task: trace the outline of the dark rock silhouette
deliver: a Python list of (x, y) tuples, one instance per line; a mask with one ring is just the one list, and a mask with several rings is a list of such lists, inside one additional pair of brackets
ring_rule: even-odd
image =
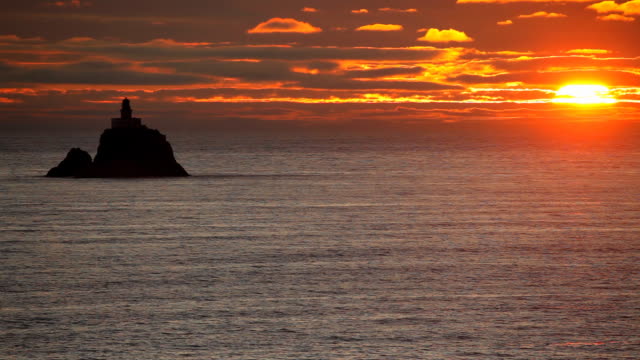
[(171, 145), (166, 141), (166, 137), (157, 130), (150, 129), (145, 126), (137, 128), (124, 128), (106, 129), (101, 136), (97, 154), (87, 172), (77, 175), (81, 177), (156, 177), (189, 176), (182, 166), (176, 162)]
[(49, 170), (46, 176), (51, 177), (66, 177), (77, 176), (82, 173), (86, 172), (92, 163), (92, 158), (87, 152), (78, 148), (72, 148), (67, 154), (64, 160), (57, 166)]
[(141, 119), (133, 118), (129, 100), (125, 98), (122, 103), (121, 118), (112, 118), (112, 128), (103, 131), (97, 153), (92, 163), (90, 155), (79, 149), (72, 149), (69, 153), (79, 150), (88, 156), (88, 164), (83, 167), (74, 167), (72, 171), (53, 171), (65, 163), (66, 159), (56, 168), (50, 170), (47, 176), (56, 176), (61, 177), (66, 176), (104, 178), (117, 177), (173, 177), (190, 176), (175, 159), (172, 148), (165, 135), (154, 129), (150, 129), (141, 124)]

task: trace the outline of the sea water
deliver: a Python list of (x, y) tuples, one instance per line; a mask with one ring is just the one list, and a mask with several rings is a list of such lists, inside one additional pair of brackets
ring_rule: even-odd
[(70, 147), (79, 145), (94, 155), (99, 133), (62, 134), (10, 133), (0, 135), (0, 359), (636, 359), (640, 358), (640, 136), (635, 135), (561, 139), (516, 135), (442, 133), (392, 135), (167, 133), (179, 162), (194, 176), (186, 178), (154, 179), (60, 179), (41, 176), (62, 159)]

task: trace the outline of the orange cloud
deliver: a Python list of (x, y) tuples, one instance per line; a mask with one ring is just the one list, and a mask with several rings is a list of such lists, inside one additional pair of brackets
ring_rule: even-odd
[(377, 24), (373, 24), (361, 26), (356, 29), (356, 31), (398, 31), (403, 30), (403, 26), (402, 25), (390, 24), (383, 24), (375, 23)]
[(44, 39), (40, 37), (26, 38), (22, 38), (16, 35), (0, 35), (0, 44), (5, 43), (19, 43), (24, 42), (35, 43), (44, 41)]
[(505, 20), (503, 21), (499, 21), (498, 20), (497, 25), (503, 26), (512, 25), (513, 23), (513, 21), (511, 20)]
[(357, 10), (351, 10), (351, 13), (356, 14), (365, 14), (369, 12), (367, 9), (359, 9)]
[(403, 9), (399, 9), (386, 7), (384, 8), (379, 8), (378, 10), (382, 12), (386, 12), (405, 13), (416, 13), (418, 12), (417, 9), (413, 8)]
[(529, 14), (523, 15), (519, 15), (518, 18), (526, 19), (527, 18), (563, 18), (567, 17), (567, 15), (559, 13), (549, 13), (545, 11), (540, 11)]
[(631, 22), (635, 21), (635, 18), (618, 14), (607, 14), (609, 15), (602, 16), (598, 16), (597, 19), (603, 21), (616, 21)]
[(22, 103), (23, 101), (21, 100), (4, 97), (0, 97), (0, 103), (8, 104), (15, 103)]
[(315, 8), (311, 7), (305, 7), (300, 10), (303, 12), (313, 13), (319, 11)]
[(433, 28), (429, 28), (423, 37), (418, 38), (419, 41), (436, 42), (470, 42), (474, 40), (466, 34), (464, 32), (452, 29), (445, 30), (441, 30)]
[(597, 12), (602, 14), (615, 12), (620, 13), (627, 16), (632, 15), (640, 15), (640, 0), (631, 0), (624, 3), (620, 4), (614, 1), (604, 1), (590, 5), (587, 9), (595, 10)]
[(498, 3), (502, 4), (509, 3), (524, 3), (528, 2), (533, 3), (531, 2), (540, 3), (551, 3), (555, 2), (559, 3), (578, 2), (590, 2), (593, 0), (457, 0), (457, 3)]
[(52, 6), (61, 7), (84, 7), (89, 6), (92, 4), (91, 3), (87, 1), (77, 0), (64, 0), (59, 1), (55, 1), (49, 4)]
[(261, 33), (302, 33), (304, 34), (321, 32), (322, 28), (315, 27), (308, 23), (291, 18), (283, 18), (275, 17), (259, 24), (246, 32), (250, 34)]
[(596, 3), (589, 6), (587, 8), (595, 11), (599, 13), (606, 13), (615, 12), (619, 11), (619, 7), (621, 7), (614, 1), (601, 1), (603, 2)]
[[(237, 45), (228, 43), (180, 42), (169, 39), (160, 39), (139, 43), (89, 38), (73, 38), (65, 41), (39, 40), (36, 47), (25, 44), (31, 53), (29, 58), (15, 51), (24, 51), (14, 43), (24, 41), (14, 35), (0, 36), (0, 53), (8, 54), (0, 66), (8, 85), (22, 87), (37, 86), (43, 95), (40, 99), (0, 92), (0, 102), (6, 102), (5, 109), (24, 108), (24, 112), (42, 111), (42, 104), (49, 104), (57, 99), (70, 103), (97, 104), (109, 102), (122, 91), (135, 91), (144, 99), (159, 103), (158, 113), (170, 106), (168, 96), (178, 96), (196, 102), (261, 104), (274, 102), (277, 107), (290, 107), (280, 103), (385, 104), (432, 104), (449, 108), (471, 104), (536, 104), (549, 103), (559, 85), (571, 81), (599, 81), (613, 87), (625, 105), (640, 103), (640, 78), (635, 73), (640, 66), (639, 59), (616, 48), (616, 57), (608, 56), (607, 43), (593, 44), (593, 49), (564, 47), (560, 54), (557, 50), (540, 53), (516, 51), (482, 51), (456, 43), (450, 46), (433, 43), (398, 48), (361, 46), (275, 45)], [(461, 31), (432, 29), (442, 37), (449, 31), (449, 39), (439, 41), (451, 41), (451, 34), (462, 34), (460, 39), (471, 38)], [(234, 116), (215, 105), (212, 112), (230, 118)], [(69, 90), (68, 94), (50, 95), (52, 89)], [(335, 107), (326, 107), (328, 115), (314, 115), (319, 119), (335, 115), (330, 111)], [(10, 118), (14, 113), (0, 113), (0, 128), (3, 118)], [(13, 100), (24, 100), (24, 106), (8, 104)], [(264, 118), (252, 110), (246, 117)], [(477, 114), (473, 117), (493, 118), (492, 114)], [(357, 32), (340, 35), (362, 37)], [(512, 19), (519, 26), (529, 22)], [(425, 28), (417, 36), (425, 35), (431, 29)], [(38, 55), (43, 50), (53, 55)], [(299, 119), (296, 112), (291, 118)], [(272, 115), (281, 119), (284, 115)]]
[(609, 50), (599, 49), (574, 49), (566, 51), (567, 54), (607, 54), (611, 52)]
[[(170, 47), (187, 47), (208, 46), (214, 44), (209, 42), (180, 42), (170, 39), (157, 38), (143, 44), (151, 46)], [(90, 38), (72, 38), (66, 41), (71, 42), (86, 42), (95, 41), (94, 39)]]

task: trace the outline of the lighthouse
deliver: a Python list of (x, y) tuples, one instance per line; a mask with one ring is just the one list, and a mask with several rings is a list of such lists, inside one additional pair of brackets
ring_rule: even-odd
[(141, 119), (132, 117), (132, 111), (129, 99), (125, 97), (122, 102), (122, 106), (120, 111), (122, 116), (119, 118), (112, 118), (112, 129), (121, 128), (137, 128), (141, 127)]
[(97, 153), (93, 159), (88, 153), (78, 148), (71, 149), (64, 160), (56, 167), (52, 168), (46, 175), (50, 177), (118, 178), (190, 176), (176, 160), (171, 145), (166, 139), (166, 136), (156, 129), (151, 129), (141, 123), (141, 119), (133, 117), (129, 99), (123, 98), (120, 118), (113, 118), (111, 128), (105, 129), (100, 137)]

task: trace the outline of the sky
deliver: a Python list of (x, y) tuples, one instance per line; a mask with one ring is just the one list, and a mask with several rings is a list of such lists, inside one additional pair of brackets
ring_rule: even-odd
[[(544, 0), (408, 0), (404, 1), (268, 0), (136, 0), (27, 0), (4, 3), (0, 18), (0, 127), (100, 127), (117, 115), (122, 97), (130, 98), (135, 115), (147, 122), (185, 128), (218, 127), (322, 126), (347, 122), (362, 127), (501, 121), (637, 121), (640, 110), (640, 1)], [(577, 104), (559, 100), (558, 90), (567, 85), (599, 85), (607, 88), (598, 94), (610, 101), (600, 104)]]

